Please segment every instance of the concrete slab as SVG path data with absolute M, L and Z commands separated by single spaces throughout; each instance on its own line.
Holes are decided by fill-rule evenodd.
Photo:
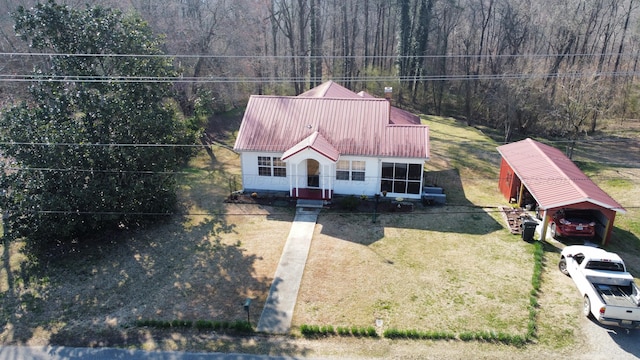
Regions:
M 256 331 L 274 334 L 284 334 L 289 332 L 294 309 L 296 303 L 301 281 L 318 215 L 321 210 L 317 208 L 313 209 L 306 208 L 298 208 L 277 269 L 263 310 Z
M 299 199 L 298 199 L 297 201 L 297 205 L 296 205 L 299 209 L 300 207 L 307 208 L 322 208 L 324 205 L 324 201 L 322 200 Z

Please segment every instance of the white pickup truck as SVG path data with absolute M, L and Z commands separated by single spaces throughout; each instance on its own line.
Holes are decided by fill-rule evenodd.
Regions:
M 562 251 L 559 263 L 559 269 L 562 273 L 571 277 L 584 298 L 583 311 L 585 316 L 594 318 L 599 322 L 605 325 L 617 326 L 625 328 L 640 328 L 640 291 L 635 283 L 632 275 L 627 272 L 624 262 L 618 255 L 595 247 L 580 245 L 566 246 Z

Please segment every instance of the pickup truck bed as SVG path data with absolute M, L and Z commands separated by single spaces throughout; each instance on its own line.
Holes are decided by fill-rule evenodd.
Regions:
M 602 284 L 594 284 L 594 286 L 598 291 L 606 305 L 629 307 L 635 306 L 639 306 L 637 294 L 634 297 L 633 295 L 631 286 L 622 286 Z

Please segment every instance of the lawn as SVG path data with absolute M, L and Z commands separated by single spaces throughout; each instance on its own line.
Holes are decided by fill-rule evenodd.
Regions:
M 319 218 L 302 284 L 294 319 L 295 323 L 324 324 L 343 326 L 373 326 L 376 319 L 383 319 L 383 328 L 392 328 L 456 332 L 490 330 L 522 334 L 526 333 L 533 261 L 531 246 L 503 230 L 492 216 L 480 210 L 466 212 L 448 208 L 439 208 L 419 213 L 380 216 L 378 223 L 372 224 L 369 216 L 342 214 L 322 214 Z
M 497 174 L 499 159 L 494 143 L 476 129 L 461 126 L 452 119 L 427 117 L 426 122 L 430 127 L 432 159 L 427 164 L 427 181 L 445 189 L 448 202 L 446 206 L 425 207 L 418 205 L 412 214 L 387 213 L 379 216 L 375 225 L 370 214 L 352 214 L 324 212 L 319 217 L 295 313 L 294 324 L 314 324 L 340 326 L 373 326 L 377 318 L 383 321 L 382 330 L 390 328 L 453 332 L 493 331 L 525 335 L 527 327 L 533 265 L 532 246 L 506 231 L 496 207 L 505 202 L 497 190 Z
M 192 330 L 169 330 L 135 327 L 136 319 L 229 321 L 247 319 L 242 304 L 247 297 L 254 299 L 250 311 L 250 321 L 256 325 L 294 216 L 293 208 L 253 204 L 231 204 L 224 201 L 240 184 L 238 156 L 224 146 L 213 145 L 211 154 L 203 151 L 181 175 L 182 216 L 177 216 L 152 229 L 111 234 L 98 246 L 79 245 L 75 252 L 46 263 L 33 264 L 22 254 L 19 242 L 1 248 L 4 263 L 0 270 L 1 331 L 0 344 L 101 346 L 105 345 L 143 348 L 241 352 L 297 355 L 350 353 L 356 356 L 385 356 L 402 344 L 410 349 L 426 345 L 421 342 L 351 339 L 305 341 L 294 337 L 285 339 L 228 338 Z M 379 213 L 374 224 L 372 214 L 325 208 L 319 216 L 294 315 L 293 334 L 301 324 L 369 327 L 382 319 L 382 328 L 448 331 L 497 331 L 523 335 L 527 331 L 534 247 L 508 232 L 496 208 L 506 203 L 497 189 L 499 158 L 495 142 L 478 129 L 467 127 L 450 118 L 424 117 L 431 130 L 431 159 L 426 166 L 428 183 L 445 188 L 448 205 L 427 207 L 418 204 L 412 213 Z M 568 352 L 582 341 L 576 329 L 580 318 L 580 300 L 572 290 L 574 284 L 556 270 L 557 248 L 546 245 L 542 290 L 539 295 L 538 337 L 529 354 L 534 358 L 540 346 L 557 354 Z M 612 249 L 623 251 L 625 260 L 639 264 L 638 239 L 640 229 L 638 169 L 627 165 L 608 166 L 590 160 L 587 153 L 580 152 L 579 163 L 594 180 L 627 208 L 627 214 L 617 216 Z M 446 343 L 472 355 L 476 345 Z M 479 344 L 487 352 L 497 351 L 499 345 Z M 640 268 L 632 264 L 632 271 L 638 276 Z

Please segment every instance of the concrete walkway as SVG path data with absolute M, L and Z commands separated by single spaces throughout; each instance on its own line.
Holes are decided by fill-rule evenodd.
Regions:
M 264 308 L 257 326 L 257 331 L 272 334 L 284 334 L 289 332 L 300 285 L 318 215 L 323 202 L 299 201 L 294 220 L 277 269 Z

